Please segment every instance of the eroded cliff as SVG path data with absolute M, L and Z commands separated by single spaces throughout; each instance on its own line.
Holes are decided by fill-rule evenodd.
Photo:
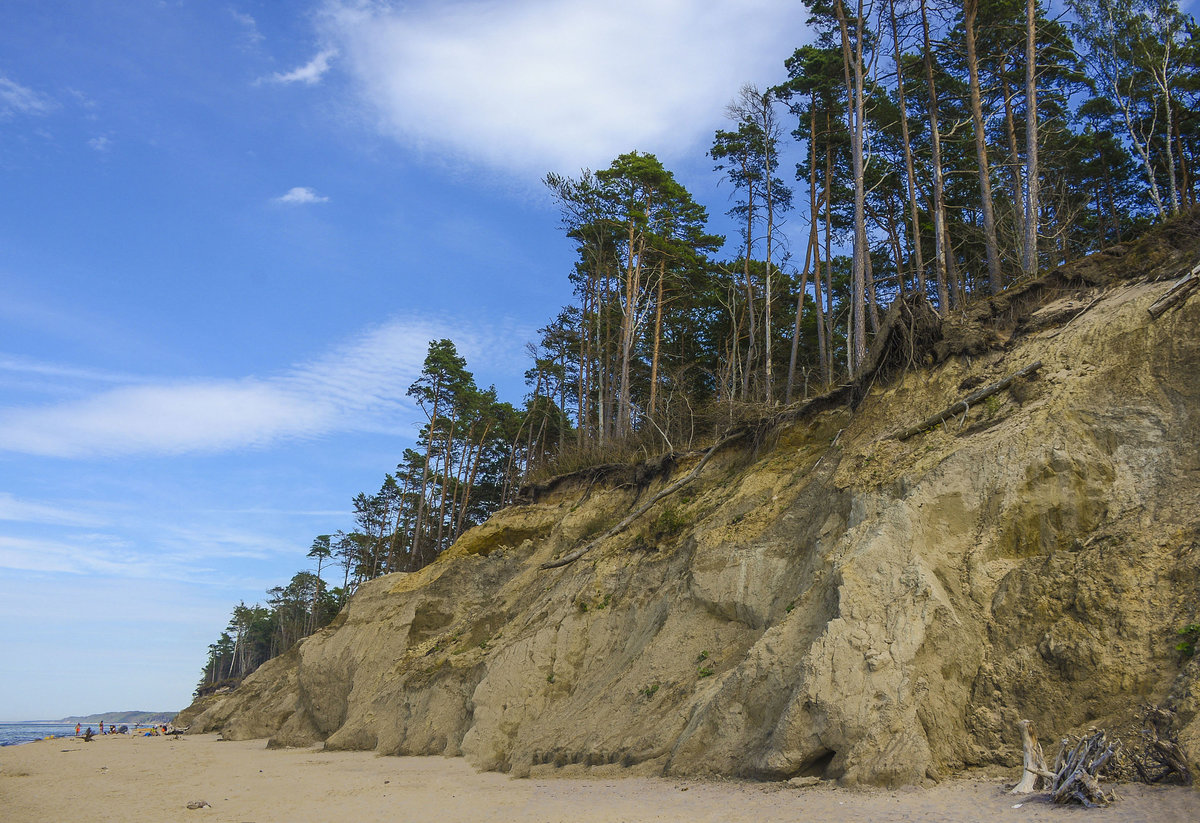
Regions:
M 333 625 L 272 662 L 193 719 L 192 730 L 218 730 L 230 738 L 269 737 L 274 746 L 313 744 L 394 754 L 464 754 L 475 766 L 525 775 L 575 764 L 606 770 L 777 778 L 814 774 L 852 783 L 908 784 L 974 764 L 1019 762 L 1016 720 L 1031 717 L 1046 739 L 1089 725 L 1127 729 L 1143 702 L 1169 703 L 1180 711 L 1181 741 L 1200 762 L 1200 656 L 1188 663 L 1175 648 L 1177 628 L 1200 619 L 1200 295 L 1152 320 L 1146 308 L 1200 259 L 1200 215 L 1135 243 L 1060 270 L 944 323 L 910 369 L 881 375 L 848 403 L 795 415 L 719 451 L 695 481 L 572 564 L 547 571 L 538 567 L 603 532 L 690 468 L 698 457 L 610 482 L 562 481 L 532 502 L 499 512 L 421 572 L 386 576 L 363 585 Z M 1041 370 L 940 426 L 902 441 L 888 435 L 1037 360 Z

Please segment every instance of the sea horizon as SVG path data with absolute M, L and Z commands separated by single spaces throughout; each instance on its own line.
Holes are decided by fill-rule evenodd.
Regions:
M 31 742 L 52 737 L 74 737 L 75 723 L 67 723 L 59 721 L 0 721 L 0 746 L 8 746 Z M 93 726 L 94 731 L 98 730 Z

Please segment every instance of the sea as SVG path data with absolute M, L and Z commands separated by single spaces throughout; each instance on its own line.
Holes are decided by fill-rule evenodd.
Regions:
M 42 739 L 50 736 L 61 737 L 75 736 L 75 723 L 68 724 L 56 722 L 35 722 L 0 722 L 0 746 L 16 745 Z M 98 731 L 98 724 L 83 724 L 85 728 L 91 725 L 94 731 Z

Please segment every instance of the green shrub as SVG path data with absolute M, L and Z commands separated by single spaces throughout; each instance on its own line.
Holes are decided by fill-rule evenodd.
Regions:
M 669 539 L 681 533 L 688 524 L 687 518 L 678 510 L 673 507 L 665 507 L 653 522 L 650 529 L 651 535 L 657 540 Z
M 1177 635 L 1182 639 L 1174 648 L 1182 653 L 1185 659 L 1190 659 L 1194 654 L 1196 650 L 1196 645 L 1200 638 L 1200 623 L 1192 623 L 1181 628 L 1177 631 Z

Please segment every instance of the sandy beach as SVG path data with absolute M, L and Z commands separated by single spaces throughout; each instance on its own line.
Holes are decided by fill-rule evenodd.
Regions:
M 563 778 L 514 780 L 502 774 L 475 772 L 462 758 L 383 757 L 367 752 L 325 752 L 319 749 L 266 750 L 263 741 L 224 742 L 213 734 L 178 738 L 109 736 L 86 743 L 76 738 L 59 738 L 0 749 L 0 821 L 15 823 L 162 821 L 219 821 L 223 823 L 281 823 L 434 820 L 444 823 L 459 821 L 631 821 L 743 821 L 761 823 L 780 821 L 1070 821 L 1102 818 L 1106 821 L 1200 821 L 1200 792 L 1174 787 L 1120 786 L 1121 800 L 1102 812 L 1051 806 L 1040 795 L 1021 797 L 1007 794 L 1003 778 L 957 778 L 923 789 L 853 791 L 824 786 L 796 788 L 784 784 L 644 778 Z

